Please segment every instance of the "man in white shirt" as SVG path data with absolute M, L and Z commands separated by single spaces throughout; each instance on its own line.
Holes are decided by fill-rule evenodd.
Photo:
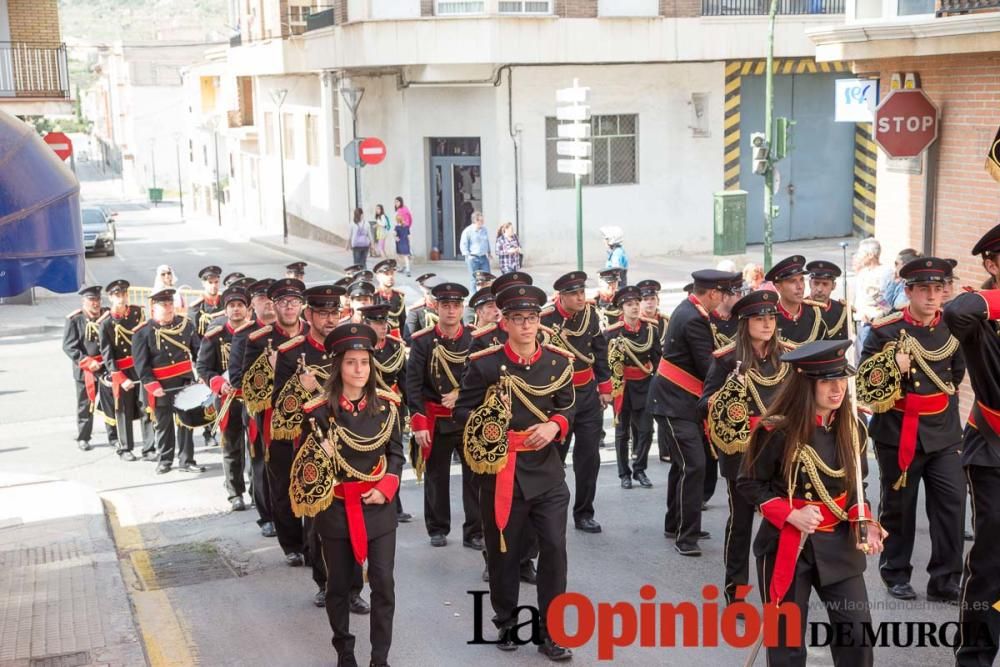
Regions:
M 485 227 L 485 222 L 481 211 L 475 211 L 472 216 L 472 224 L 466 227 L 461 234 L 459 250 L 464 257 L 470 274 L 470 293 L 476 292 L 476 271 L 490 272 L 490 260 L 492 255 L 489 235 Z

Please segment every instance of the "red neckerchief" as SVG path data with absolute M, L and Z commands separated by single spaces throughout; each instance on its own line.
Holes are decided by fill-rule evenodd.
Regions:
M 509 341 L 504 346 L 504 351 L 509 360 L 520 365 L 525 366 L 535 363 L 541 357 L 542 351 L 541 346 L 536 344 L 536 350 L 530 359 L 526 359 L 518 355 L 512 348 Z
M 796 322 L 803 315 L 804 309 L 800 303 L 800 305 L 798 314 L 794 316 L 788 311 L 784 308 L 779 300 L 777 307 L 778 312 L 784 317 L 792 322 Z
M 440 327 L 439 323 L 435 325 L 435 334 L 441 338 L 443 338 L 446 340 L 456 340 L 460 338 L 464 332 L 464 323 L 459 322 L 459 326 L 458 331 L 456 335 L 452 337 L 447 336 Z
M 341 395 L 339 401 L 339 405 L 342 410 L 352 412 L 364 410 L 367 405 L 367 401 L 366 397 L 362 397 L 362 398 L 355 408 L 354 403 L 343 395 Z
M 621 321 L 623 325 L 624 330 L 630 333 L 636 333 L 640 331 L 642 323 L 641 319 L 638 320 L 636 325 L 634 328 L 630 327 L 622 315 Z
M 938 325 L 941 320 L 941 310 L 937 311 L 933 320 L 927 325 L 913 318 L 908 305 L 902 309 L 904 321 L 912 325 L 920 327 L 933 327 Z
M 221 295 L 217 295 L 213 298 L 206 294 L 204 294 L 203 302 L 210 306 L 214 307 L 218 306 L 221 299 Z

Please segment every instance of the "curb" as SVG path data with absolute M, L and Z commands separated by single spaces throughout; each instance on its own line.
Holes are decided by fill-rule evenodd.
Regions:
M 303 260 L 332 271 L 343 272 L 347 265 L 339 262 L 331 262 L 329 258 L 318 254 L 297 252 L 279 242 L 274 242 L 268 239 L 259 237 L 249 237 L 249 242 L 283 254 L 297 260 Z
M 40 334 L 61 332 L 64 329 L 60 326 L 47 324 L 44 325 L 6 326 L 0 327 L 0 338 L 7 337 L 36 335 Z

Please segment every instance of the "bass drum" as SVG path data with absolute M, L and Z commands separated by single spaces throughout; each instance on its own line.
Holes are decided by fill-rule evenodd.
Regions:
M 186 386 L 180 390 L 174 400 L 173 407 L 177 420 L 181 425 L 191 429 L 195 429 L 214 424 L 218 416 L 218 408 L 215 396 L 209 387 L 203 384 L 197 383 Z

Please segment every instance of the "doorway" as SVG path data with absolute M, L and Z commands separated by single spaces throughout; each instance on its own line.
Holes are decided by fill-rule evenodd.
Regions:
M 461 138 L 430 138 L 430 193 L 432 226 L 431 240 L 432 248 L 439 252 L 441 259 L 460 259 L 459 243 L 462 231 L 470 224 L 473 212 L 482 210 L 482 198 L 483 194 L 480 149 L 480 139 L 476 137 Z

